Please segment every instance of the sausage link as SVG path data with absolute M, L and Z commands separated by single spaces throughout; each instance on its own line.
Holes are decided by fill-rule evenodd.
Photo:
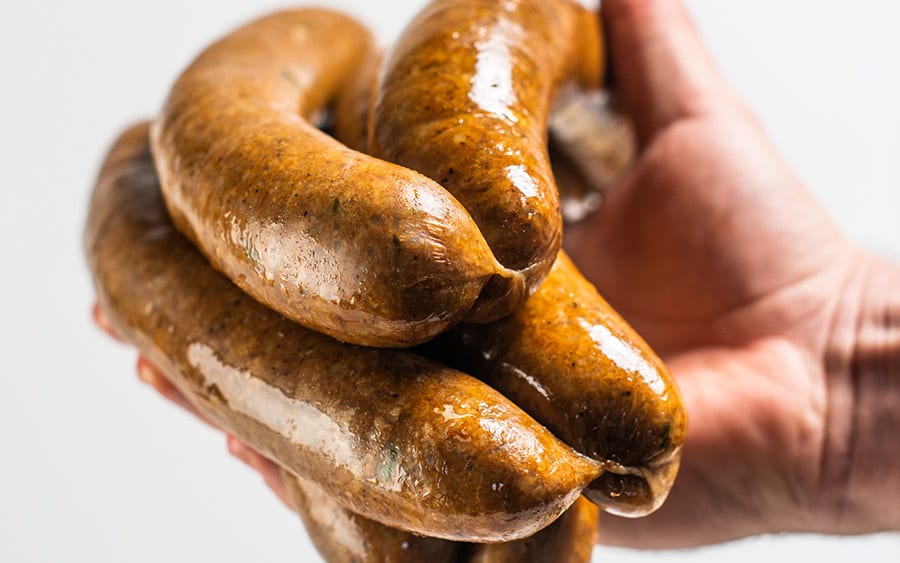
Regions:
M 202 413 L 279 464 L 325 488 L 344 507 L 388 525 L 426 535 L 469 541 L 504 541 L 530 535 L 555 519 L 601 471 L 598 463 L 572 450 L 499 393 L 474 378 L 409 352 L 351 346 L 299 326 L 256 302 L 208 265 L 194 247 L 174 229 L 165 211 L 149 152 L 146 125 L 131 128 L 115 143 L 103 167 L 92 200 L 84 241 L 100 303 L 116 330 L 146 354 Z
M 469 544 L 416 535 L 392 528 L 360 516 L 341 507 L 318 485 L 283 470 L 283 477 L 291 500 L 316 548 L 327 562 L 384 563 L 589 563 L 597 535 L 599 512 L 596 506 L 581 497 L 554 522 L 530 537 L 505 543 L 481 544 Z
M 508 397 L 574 449 L 601 462 L 607 472 L 583 491 L 586 496 L 609 512 L 627 516 L 640 516 L 650 513 L 663 503 L 675 478 L 686 431 L 686 416 L 677 387 L 664 365 L 639 335 L 610 307 L 561 251 L 553 268 L 539 289 L 516 314 L 487 325 L 464 324 L 419 350 L 478 377 Z
M 584 491 L 587 496 L 610 512 L 637 517 L 655 511 L 664 501 L 677 473 L 686 420 L 677 387 L 662 362 L 632 328 L 612 309 L 562 252 L 546 280 L 519 312 L 489 325 L 461 324 L 447 335 L 419 350 L 485 380 L 577 450 L 603 462 L 607 472 Z M 336 121 L 345 125 L 335 131 L 340 140 L 359 150 L 365 150 L 359 123 L 365 118 L 371 85 L 370 70 L 343 92 L 336 113 Z M 560 191 L 578 189 L 575 181 L 587 182 L 573 172 L 559 175 Z M 555 154 L 554 170 L 568 173 L 573 165 L 563 154 Z
M 578 76 L 585 82 L 599 81 L 599 52 L 588 54 L 589 65 L 577 50 L 585 44 L 599 45 L 599 40 L 578 39 L 598 32 L 597 16 L 570 2 L 551 0 L 434 0 L 409 24 L 386 59 L 370 116 L 369 147 L 371 153 L 419 171 L 446 187 L 470 212 L 498 260 L 517 275 L 493 278 L 466 319 L 478 322 L 492 321 L 514 311 L 548 274 L 561 243 L 561 216 L 546 146 L 547 118 L 554 92 L 566 78 Z
M 316 128 L 309 120 L 342 89 L 373 45 L 368 31 L 348 17 L 328 11 L 307 9 L 275 13 L 238 29 L 208 47 L 178 78 L 152 131 L 153 152 L 169 211 L 176 226 L 200 248 L 211 264 L 257 300 L 308 327 L 350 343 L 403 348 L 429 339 L 453 325 L 467 313 L 489 279 L 510 274 L 498 263 L 468 212 L 442 187 L 418 173 L 350 150 Z
M 368 153 L 368 137 L 369 115 L 373 100 L 378 74 L 382 61 L 382 53 L 373 51 L 368 54 L 347 86 L 338 93 L 335 103 L 334 112 L 334 128 L 333 133 L 336 139 L 350 148 L 364 153 Z
M 552 524 L 529 538 L 500 544 L 482 544 L 477 546 L 468 563 L 590 563 L 598 532 L 599 510 L 596 506 L 581 496 L 565 513 Z
M 469 544 L 418 535 L 390 527 L 347 510 L 341 506 L 323 489 L 311 481 L 282 470 L 282 474 L 290 499 L 301 518 L 309 536 L 318 551 L 326 562 L 342 563 L 346 562 L 363 563 L 461 563 L 467 559 Z

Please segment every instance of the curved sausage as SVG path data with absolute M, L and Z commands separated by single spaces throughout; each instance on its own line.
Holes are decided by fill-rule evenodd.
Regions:
M 632 328 L 610 307 L 563 253 L 559 255 L 545 282 L 517 313 L 486 326 L 460 324 L 448 335 L 422 347 L 420 351 L 479 377 L 508 397 L 574 448 L 604 463 L 607 472 L 584 491 L 587 496 L 610 512 L 634 517 L 651 513 L 664 502 L 676 475 L 686 428 L 686 418 L 677 387 L 662 362 Z M 338 139 L 359 150 L 365 150 L 362 122 L 367 114 L 373 71 L 371 66 L 341 94 L 334 118 L 344 126 L 336 129 Z M 557 178 L 561 192 L 570 191 L 585 181 L 564 154 L 555 154 L 554 171 L 568 173 Z M 599 147 L 622 140 L 622 136 L 605 128 L 596 133 L 607 138 L 594 140 L 586 150 L 570 146 L 579 165 L 603 152 Z M 583 137 L 589 133 L 567 119 L 560 125 L 567 133 Z M 595 107 L 584 111 L 600 112 Z
M 327 562 L 386 563 L 589 563 L 596 540 L 599 512 L 596 506 L 581 497 L 555 521 L 532 536 L 511 542 L 487 544 L 469 544 L 416 535 L 392 528 L 360 516 L 341 507 L 316 484 L 283 470 L 283 478 L 291 500 L 317 550 Z
M 512 277 L 494 276 L 483 293 L 493 298 L 479 301 L 466 319 L 480 323 L 495 320 L 514 311 L 548 274 L 561 243 L 561 216 L 546 146 L 547 121 L 554 91 L 567 78 L 579 75 L 583 82 L 599 82 L 600 69 L 599 26 L 596 15 L 570 2 L 553 0 L 434 0 L 409 24 L 386 59 L 370 116 L 369 149 L 375 155 L 419 171 L 446 187 L 470 212 L 500 263 L 518 274 Z
M 403 348 L 426 340 L 451 327 L 468 312 L 490 278 L 513 275 L 498 264 L 470 215 L 445 189 L 418 173 L 350 150 L 316 128 L 309 119 L 339 92 L 372 47 L 368 31 L 348 17 L 328 11 L 307 9 L 276 13 L 239 28 L 207 48 L 178 78 L 152 131 L 153 153 L 169 211 L 176 226 L 200 248 L 211 264 L 256 299 L 303 325 L 349 343 Z
M 675 478 L 686 431 L 686 415 L 677 386 L 666 368 L 640 336 L 613 310 L 581 274 L 562 251 L 545 282 L 516 314 L 487 325 L 464 324 L 420 350 L 479 378 L 508 397 L 570 446 L 603 464 L 606 472 L 583 492 L 586 496 L 609 512 L 626 516 L 640 516 L 650 513 L 663 503 Z
M 334 123 L 333 134 L 336 139 L 350 148 L 364 153 L 368 153 L 368 137 L 369 115 L 377 82 L 378 73 L 382 62 L 382 53 L 375 51 L 371 51 L 362 62 L 346 87 L 338 93 L 334 107 Z
M 134 344 L 160 368 L 199 411 L 260 452 L 294 472 L 320 484 L 346 508 L 385 524 L 422 534 L 468 541 L 504 541 L 530 535 L 552 521 L 575 500 L 583 487 L 602 473 L 599 464 L 566 446 L 507 399 L 478 380 L 408 352 L 349 346 L 293 323 L 251 299 L 208 265 L 194 247 L 174 229 L 164 209 L 149 153 L 146 125 L 131 128 L 115 143 L 103 167 L 93 195 L 85 235 L 85 245 L 100 303 L 116 330 Z

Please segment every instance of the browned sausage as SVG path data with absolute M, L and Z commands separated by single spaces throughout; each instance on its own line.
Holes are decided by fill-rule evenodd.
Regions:
M 510 542 L 475 545 L 421 536 L 395 529 L 357 515 L 341 507 L 316 484 L 285 471 L 283 477 L 291 499 L 319 553 L 329 562 L 386 563 L 589 563 L 596 539 L 599 513 L 597 507 L 580 497 L 567 511 L 550 525 L 530 537 Z
M 241 27 L 205 49 L 177 80 L 153 129 L 153 151 L 168 206 L 176 226 L 198 246 L 211 263 L 256 299 L 306 326 L 347 342 L 377 346 L 402 347 L 425 341 L 456 323 L 471 307 L 491 277 L 513 275 L 498 264 L 468 212 L 445 189 L 416 172 L 352 151 L 316 129 L 308 119 L 337 94 L 372 47 L 369 33 L 355 21 L 333 12 L 307 9 L 277 13 Z
M 334 111 L 334 124 L 333 133 L 336 139 L 351 149 L 366 153 L 368 152 L 368 135 L 369 115 L 377 82 L 377 77 L 382 61 L 382 53 L 373 50 L 367 55 L 346 87 L 339 92 L 335 102 Z
M 575 449 L 603 463 L 606 473 L 584 490 L 585 495 L 611 513 L 636 517 L 653 511 L 663 503 L 675 478 L 686 430 L 686 415 L 676 384 L 661 361 L 628 324 L 608 305 L 562 251 L 548 277 L 520 311 L 509 317 L 487 325 L 463 324 L 430 345 L 424 351 L 480 378 L 505 395 Z
M 603 462 L 608 472 L 587 488 L 586 495 L 612 513 L 633 516 L 645 515 L 662 505 L 675 478 L 685 433 L 685 414 L 676 385 L 654 352 L 585 280 L 565 255 L 561 253 L 547 279 L 533 296 L 512 317 L 484 326 L 462 324 L 433 345 L 426 345 L 422 351 L 484 379 L 576 449 Z M 335 130 L 340 140 L 363 151 L 360 121 L 365 117 L 371 79 L 365 73 L 342 93 L 335 119 L 344 126 Z M 610 139 L 595 141 L 589 152 L 573 152 L 580 159 L 602 152 L 595 147 Z M 559 178 L 561 190 L 571 188 L 572 178 L 568 175 Z M 567 161 L 561 161 L 558 170 L 569 170 Z M 569 132 L 584 136 L 586 131 Z
M 553 0 L 434 0 L 408 25 L 387 57 L 370 118 L 369 147 L 371 153 L 419 171 L 441 183 L 469 210 L 501 264 L 519 274 L 514 277 L 495 277 L 484 291 L 495 299 L 479 301 L 467 319 L 479 322 L 495 320 L 515 310 L 548 274 L 561 243 L 560 208 L 546 147 L 547 120 L 553 94 L 563 79 L 580 74 L 586 83 L 600 80 L 597 16 L 570 2 Z M 586 40 L 594 47 L 583 47 Z
M 419 535 L 387 526 L 344 509 L 326 492 L 313 482 L 296 476 L 286 471 L 282 471 L 289 497 L 302 520 L 309 536 L 318 551 L 327 562 L 342 563 L 461 563 L 467 559 L 470 548 L 469 544 Z
M 555 522 L 529 538 L 500 544 L 483 544 L 476 547 L 469 563 L 590 563 L 597 536 L 599 515 L 598 507 L 581 497 Z
M 162 369 L 178 388 L 202 413 L 268 457 L 323 487 L 344 507 L 388 525 L 428 535 L 471 541 L 502 541 L 528 536 L 552 521 L 575 500 L 583 487 L 602 473 L 598 464 L 565 445 L 504 397 L 480 381 L 409 352 L 349 346 L 297 325 L 254 301 L 208 265 L 192 245 L 173 228 L 164 208 L 149 152 L 146 125 L 131 128 L 115 143 L 102 169 L 92 200 L 85 235 L 85 246 L 101 306 L 116 329 Z

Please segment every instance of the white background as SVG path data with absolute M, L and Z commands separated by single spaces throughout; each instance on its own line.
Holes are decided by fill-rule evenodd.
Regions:
M 3 381 L 0 406 L 0 562 L 317 561 L 297 519 L 275 501 L 255 474 L 227 455 L 222 436 L 201 426 L 139 384 L 133 368 L 134 352 L 106 339 L 88 322 L 92 293 L 80 246 L 86 200 L 103 153 L 118 130 L 137 118 L 154 115 L 177 72 L 210 40 L 234 26 L 277 5 L 266 1 L 159 0 L 136 3 L 106 0 L 8 2 L 0 6 L 0 132 L 2 261 L 0 316 Z M 697 0 L 688 3 L 721 68 L 761 116 L 775 143 L 852 238 L 874 251 L 900 259 L 900 169 L 900 2 L 870 0 L 858 2 L 758 0 L 731 1 Z M 840 539 L 815 536 L 761 537 L 697 551 L 648 553 L 598 548 L 598 561 L 749 561 L 803 557 L 822 562 L 900 560 L 900 535 Z M 394 36 L 422 1 L 377 2 L 318 0 L 352 12 L 373 26 L 384 42 Z

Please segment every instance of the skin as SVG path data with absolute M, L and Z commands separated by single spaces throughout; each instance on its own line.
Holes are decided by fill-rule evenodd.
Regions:
M 568 250 L 588 277 L 664 357 L 678 383 L 691 419 L 679 477 L 665 506 L 649 517 L 633 520 L 602 516 L 600 542 L 643 548 L 703 545 L 761 533 L 799 531 L 844 534 L 900 529 L 900 446 L 895 428 L 900 427 L 900 292 L 900 268 L 866 253 L 847 240 L 780 159 L 753 118 L 713 67 L 680 3 L 669 0 L 603 0 L 618 92 L 640 135 L 640 157 L 633 172 L 608 198 L 597 218 L 569 232 Z M 251 452 L 244 453 L 276 491 L 281 487 L 270 463 Z M 178 396 L 158 371 L 146 369 L 150 383 L 165 397 L 178 401 Z
M 900 419 L 900 334 L 900 275 L 896 266 L 867 254 L 845 237 L 771 146 L 759 124 L 714 68 L 679 2 L 656 0 L 610 0 L 603 2 L 617 88 L 624 109 L 634 120 L 641 156 L 630 173 L 610 194 L 595 216 L 567 233 L 566 247 L 583 272 L 665 360 L 680 387 L 691 419 L 679 475 L 666 505 L 649 517 L 632 521 L 602 517 L 602 542 L 647 548 L 701 545 L 769 532 L 865 533 L 900 529 L 900 442 L 896 432 Z
M 493 321 L 516 310 L 549 272 L 561 243 L 561 214 L 545 141 L 548 115 L 555 92 L 563 81 L 581 73 L 584 82 L 597 82 L 600 71 L 596 17 L 571 3 L 546 0 L 515 0 L 507 2 L 487 2 L 476 0 L 437 0 L 428 4 L 400 35 L 386 59 L 370 116 L 368 149 L 373 154 L 422 172 L 445 187 L 471 214 L 500 263 L 517 273 L 513 278 L 494 278 L 484 290 L 492 299 L 478 303 L 466 319 L 477 322 Z M 592 49 L 579 49 L 582 40 L 594 43 Z M 589 53 L 587 64 L 579 53 Z
M 85 235 L 85 246 L 102 309 L 111 325 L 162 370 L 178 391 L 203 416 L 293 472 L 319 485 L 345 508 L 385 524 L 421 534 L 457 540 L 486 542 L 507 541 L 529 536 L 556 519 L 602 471 L 597 463 L 573 451 L 496 391 L 471 377 L 408 352 L 348 346 L 300 326 L 257 303 L 208 265 L 196 249 L 174 229 L 165 211 L 149 152 L 146 124 L 127 130 L 113 146 L 102 170 L 92 200 Z
M 456 323 L 468 312 L 490 278 L 512 275 L 497 262 L 469 214 L 444 188 L 418 173 L 351 150 L 317 129 L 312 117 L 339 93 L 373 47 L 369 32 L 355 21 L 334 12 L 308 9 L 275 13 L 237 29 L 208 47 L 178 78 L 152 131 L 154 157 L 168 208 L 176 226 L 198 246 L 210 262 L 254 298 L 303 325 L 345 342 L 382 347 L 405 347 L 425 341 Z

